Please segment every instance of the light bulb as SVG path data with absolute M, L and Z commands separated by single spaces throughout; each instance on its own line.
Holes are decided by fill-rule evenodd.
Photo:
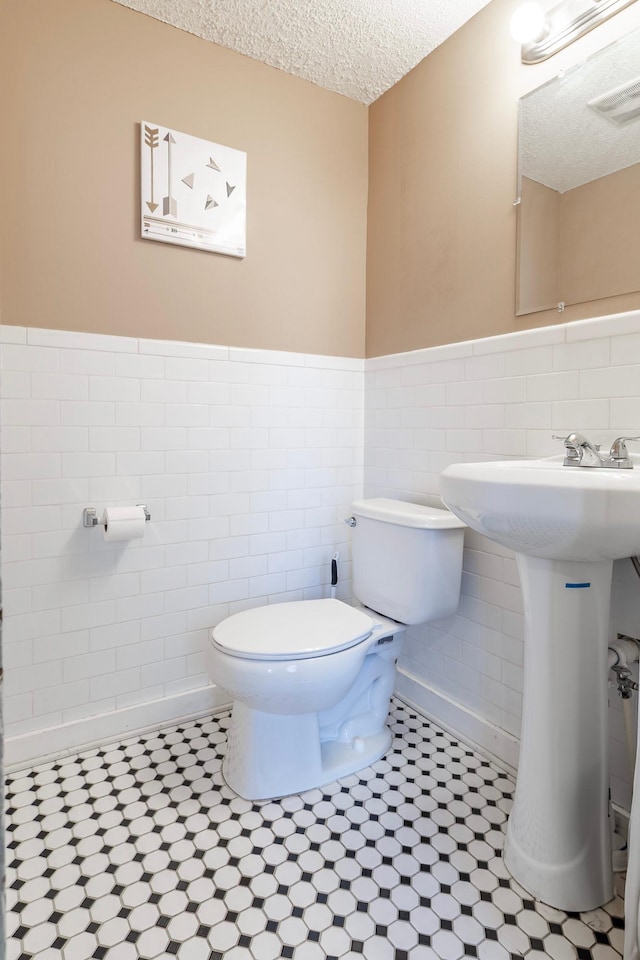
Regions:
M 528 0 L 517 8 L 512 17 L 510 25 L 510 31 L 513 39 L 522 44 L 541 40 L 548 28 L 547 18 L 543 9 L 539 3 Z

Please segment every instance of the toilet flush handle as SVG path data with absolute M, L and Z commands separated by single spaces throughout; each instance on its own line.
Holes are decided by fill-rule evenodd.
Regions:
M 352 517 L 345 518 L 344 521 L 349 527 L 354 527 L 357 525 L 357 521 L 355 517 L 351 516 Z

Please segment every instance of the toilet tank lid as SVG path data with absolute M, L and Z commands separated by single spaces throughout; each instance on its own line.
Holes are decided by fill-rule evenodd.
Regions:
M 324 655 L 346 649 L 367 638 L 375 626 L 374 621 L 361 611 L 337 599 L 321 599 L 317 600 L 294 601 L 262 606 L 237 613 L 224 620 L 212 630 L 213 644 L 222 651 L 234 656 L 251 659 L 303 659 Z
M 428 529 L 461 529 L 467 526 L 446 508 L 436 508 L 389 498 L 375 498 L 355 501 L 352 505 L 352 510 L 355 517 L 363 517 L 403 526 Z

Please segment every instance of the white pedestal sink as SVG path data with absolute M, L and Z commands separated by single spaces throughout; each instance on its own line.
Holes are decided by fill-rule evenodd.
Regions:
M 507 832 L 505 862 L 512 875 L 536 898 L 565 911 L 589 911 L 613 897 L 610 843 L 609 810 L 607 651 L 612 560 L 640 553 L 640 458 L 634 457 L 634 470 L 563 466 L 563 457 L 544 460 L 468 463 L 449 466 L 441 476 L 441 496 L 447 506 L 469 526 L 493 540 L 516 551 L 524 601 L 525 623 L 525 657 L 522 738 L 515 797 Z

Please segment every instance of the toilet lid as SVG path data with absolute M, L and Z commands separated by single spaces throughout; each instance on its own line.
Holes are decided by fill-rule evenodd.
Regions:
M 264 606 L 238 613 L 226 619 L 212 630 L 213 644 L 225 653 L 242 658 L 267 660 L 290 659 L 302 659 L 325 655 L 351 647 L 369 636 L 374 626 L 374 621 L 364 613 L 336 599 L 294 601 Z

